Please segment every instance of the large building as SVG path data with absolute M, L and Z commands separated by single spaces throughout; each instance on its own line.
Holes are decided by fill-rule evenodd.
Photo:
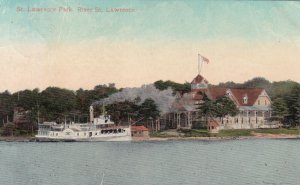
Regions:
M 217 131 L 220 129 L 241 129 L 264 128 L 271 128 L 279 126 L 269 121 L 271 116 L 271 100 L 266 91 L 261 88 L 246 88 L 242 89 L 217 87 L 209 87 L 208 82 L 203 76 L 197 75 L 191 83 L 191 92 L 183 94 L 177 93 L 176 100 L 173 105 L 171 113 L 167 116 L 169 120 L 169 127 L 174 128 L 192 128 L 197 122 L 201 122 L 201 118 L 198 114 L 197 104 L 201 102 L 204 94 L 213 101 L 223 96 L 228 96 L 235 104 L 239 110 L 239 114 L 233 117 L 229 116 L 229 115 L 222 118 L 210 118 L 208 125 L 212 131 Z

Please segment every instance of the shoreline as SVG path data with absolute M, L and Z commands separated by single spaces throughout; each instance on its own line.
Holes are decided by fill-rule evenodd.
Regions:
M 257 135 L 249 136 L 241 136 L 233 137 L 235 136 L 221 137 L 157 137 L 141 138 L 143 137 L 137 138 L 137 137 L 132 140 L 137 142 L 144 141 L 181 141 L 179 140 L 186 141 L 196 141 L 194 140 L 201 141 L 219 141 L 234 140 L 238 140 L 257 139 L 300 139 L 300 135 L 296 135 L 280 134 L 255 134 Z
M 218 141 L 235 140 L 256 139 L 300 139 L 300 135 L 279 134 L 268 134 L 256 133 L 252 136 L 239 136 L 235 137 L 231 136 L 227 137 L 133 137 L 132 141 L 136 142 L 151 141 L 196 141 L 194 140 L 201 141 Z M 37 142 L 35 137 L 25 136 L 12 136 L 4 137 L 0 136 L 0 142 Z

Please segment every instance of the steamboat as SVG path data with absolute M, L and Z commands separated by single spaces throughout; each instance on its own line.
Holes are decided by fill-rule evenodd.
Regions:
M 94 118 L 93 106 L 90 106 L 90 122 L 86 123 L 76 123 L 72 122 L 67 124 L 66 121 L 64 123 L 58 124 L 55 122 L 44 122 L 38 125 L 38 134 L 35 136 L 38 141 L 132 141 L 131 134 L 131 126 L 116 126 L 114 122 L 110 120 L 110 115 L 106 114 L 103 107 L 102 115 Z

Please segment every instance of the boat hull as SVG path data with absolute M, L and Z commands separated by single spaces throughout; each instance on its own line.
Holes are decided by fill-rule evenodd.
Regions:
M 42 142 L 112 142 L 127 141 L 131 141 L 132 139 L 132 137 L 130 136 L 120 136 L 102 137 L 98 137 L 80 138 L 69 138 L 71 137 L 65 138 L 46 137 L 40 136 L 36 136 L 36 140 Z

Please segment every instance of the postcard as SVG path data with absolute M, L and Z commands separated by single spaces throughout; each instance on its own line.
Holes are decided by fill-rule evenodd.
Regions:
M 51 0 L 44 1 L 38 0 L 18 1 L 1 0 L 0 5 L 0 146 L 0 185 L 26 184 L 39 185 L 136 185 L 279 184 L 299 184 L 300 120 L 300 34 L 300 3 L 296 1 L 255 1 L 139 0 L 88 1 L 70 0 L 61 1 Z

